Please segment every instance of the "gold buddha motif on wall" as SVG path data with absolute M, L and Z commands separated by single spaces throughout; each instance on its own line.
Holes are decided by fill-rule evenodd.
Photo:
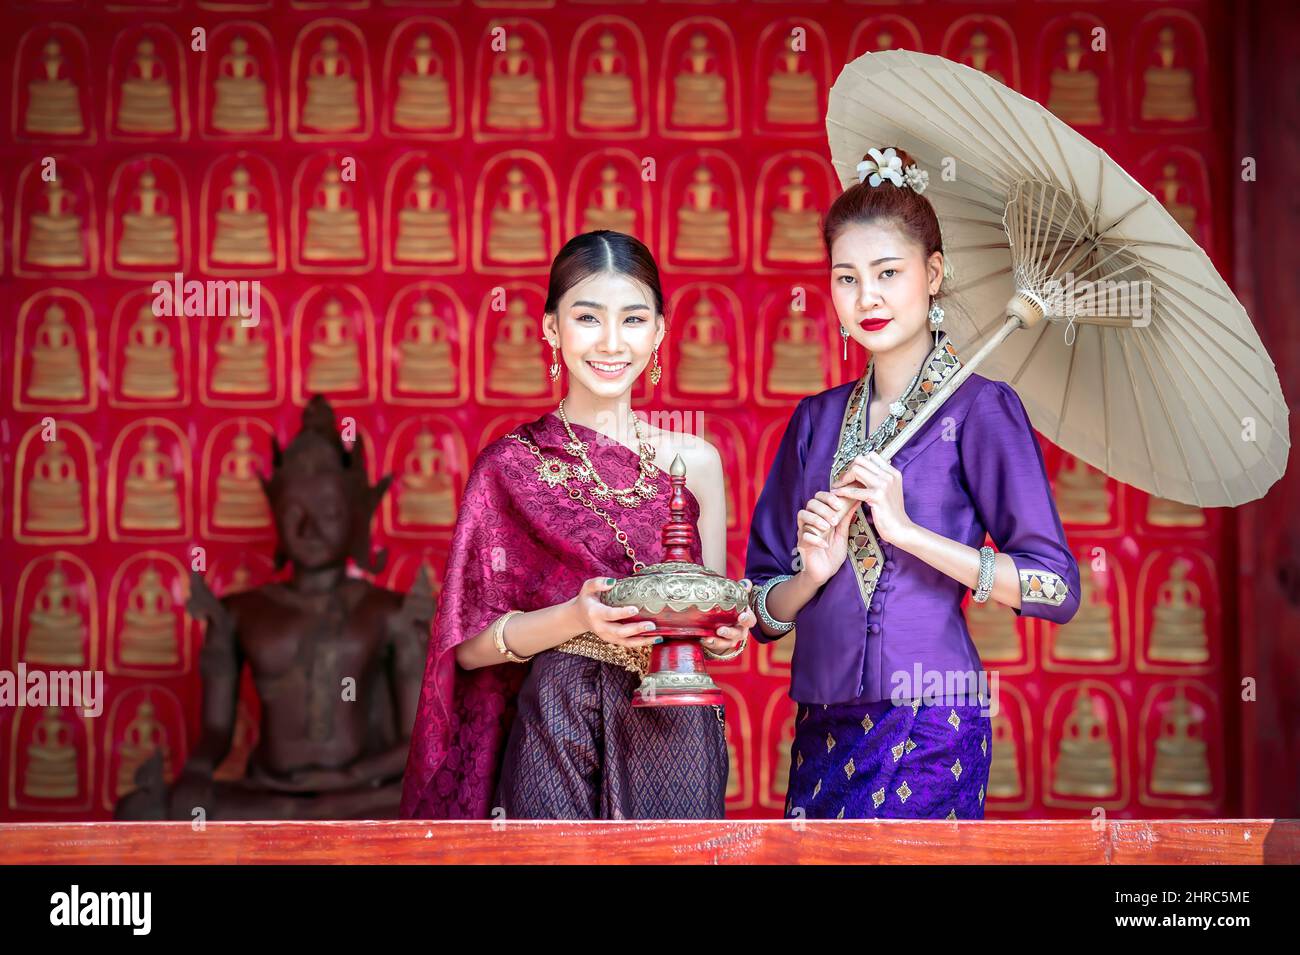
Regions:
M 493 60 L 489 79 L 485 123 L 491 127 L 514 130 L 533 130 L 542 128 L 544 124 L 541 103 L 541 86 L 537 61 L 525 48 L 524 39 L 518 32 L 507 35 L 505 51 L 497 54 Z
M 393 111 L 393 123 L 400 128 L 423 131 L 451 126 L 451 105 L 448 80 L 444 74 L 442 59 L 434 49 L 431 37 L 426 33 L 420 33 L 415 38 L 397 81 L 397 89 Z
M 173 89 L 168 77 L 165 62 L 156 54 L 154 41 L 144 37 L 138 42 L 135 53 L 127 69 L 127 75 L 121 85 L 120 101 L 117 114 L 117 127 L 126 133 L 171 134 L 177 131 Z
M 24 251 L 24 260 L 29 264 L 53 268 L 83 267 L 89 264 L 82 227 L 82 217 L 76 213 L 77 197 L 64 187 L 58 179 L 52 179 L 44 183 L 44 212 L 32 212 L 29 218 L 29 230 Z
M 212 120 L 213 127 L 225 133 L 260 133 L 270 130 L 271 124 L 267 98 L 267 86 L 261 75 L 261 68 L 256 57 L 250 53 L 247 38 L 237 36 L 232 39 L 228 52 L 222 56 L 218 64 Z
M 27 88 L 28 100 L 24 120 L 25 132 L 35 135 L 80 135 L 86 130 L 78 88 L 70 77 L 59 39 L 51 38 L 43 46 L 40 64 L 42 74 L 29 82 Z
M 80 667 L 85 664 L 86 623 L 77 606 L 77 598 L 57 559 L 35 597 L 27 616 L 28 632 L 23 660 L 27 663 Z
M 582 80 L 582 96 L 579 108 L 579 119 L 583 125 L 603 129 L 614 129 L 636 124 L 637 112 L 632 79 L 629 73 L 628 59 L 618 47 L 618 39 L 612 31 L 604 29 L 597 40 L 597 49 L 588 56 Z
M 268 214 L 262 206 L 262 198 L 258 189 L 253 185 L 247 167 L 241 164 L 231 170 L 229 184 L 221 190 L 219 206 L 215 218 L 215 229 L 211 253 L 214 261 L 239 265 L 264 265 L 275 262 Z
M 86 396 L 86 383 L 82 363 L 82 352 L 75 333 L 68 324 L 65 309 L 55 301 L 47 307 L 34 334 L 30 353 L 31 375 L 27 389 L 28 398 L 62 401 L 83 400 Z

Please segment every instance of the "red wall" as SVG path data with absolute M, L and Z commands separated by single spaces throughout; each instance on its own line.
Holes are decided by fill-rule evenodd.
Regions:
M 263 470 L 269 466 L 269 437 L 291 438 L 306 397 L 310 338 L 326 297 L 337 296 L 357 345 L 360 382 L 330 395 L 369 443 L 374 471 L 402 473 L 421 428 L 432 432 L 457 489 L 479 449 L 513 424 L 539 416 L 557 401 L 539 356 L 535 397 L 502 392 L 490 374 L 502 314 L 491 307 L 496 287 L 539 320 L 547 265 L 563 239 L 584 227 L 580 215 L 606 161 L 614 162 L 639 234 L 660 257 L 671 316 L 664 380 L 652 396 L 643 380 L 637 408 L 690 414 L 722 448 L 735 502 L 728 531 L 733 572 L 742 573 L 747 519 L 796 395 L 771 387 L 772 349 L 792 286 L 803 285 L 824 351 L 821 388 L 861 374 L 861 353 L 842 363 L 822 262 L 785 262 L 769 254 L 773 208 L 792 168 L 801 168 L 819 209 L 835 194 L 823 127 L 825 94 L 841 66 L 889 30 L 896 45 L 966 60 L 976 30 L 988 38 L 989 68 L 1025 94 L 1046 103 L 1067 27 L 1104 30 L 1106 53 L 1088 52 L 1082 66 L 1097 73 L 1101 124 L 1079 127 L 1156 193 L 1171 162 L 1174 200 L 1194 216 L 1200 240 L 1227 275 L 1230 185 L 1212 171 L 1236 163 L 1229 144 L 1227 7 L 1206 3 L 1108 5 L 1018 1 L 971 4 L 740 3 L 580 3 L 185 3 L 11 4 L 0 45 L 15 93 L 2 105 L 0 175 L 4 241 L 0 347 L 0 667 L 16 669 L 32 637 L 31 610 L 57 559 L 82 622 L 84 664 L 105 671 L 106 708 L 96 720 L 66 708 L 56 719 L 76 764 L 74 796 L 33 796 L 28 776 L 41 710 L 0 708 L 0 819 L 109 818 L 123 761 L 123 740 L 147 700 L 176 770 L 198 728 L 200 630 L 183 612 L 188 565 L 201 546 L 213 589 L 222 592 L 242 564 L 255 584 L 270 576 L 268 533 L 222 526 L 216 507 L 218 466 L 244 429 Z M 1101 479 L 1103 512 L 1066 526 L 1082 565 L 1104 552 L 1107 570 L 1096 577 L 1116 649 L 1106 660 L 1061 660 L 1051 624 L 1022 618 L 1001 672 L 1009 742 L 1019 773 L 1019 794 L 987 801 L 990 816 L 1086 816 L 1098 805 L 1114 816 L 1216 816 L 1240 812 L 1232 588 L 1233 514 L 1207 510 L 1184 528 L 1152 523 L 1145 493 Z M 179 268 L 189 278 L 260 279 L 268 308 L 256 333 L 266 346 L 270 388 L 241 396 L 213 391 L 221 318 L 162 318 L 177 382 L 174 396 L 131 395 L 127 343 L 152 281 L 178 269 L 123 262 L 124 219 L 144 170 L 152 171 L 177 225 Z M 766 645 L 715 669 L 727 689 L 736 772 L 732 816 L 778 816 L 789 668 Z M 1069 797 L 1052 788 L 1066 718 L 1080 690 L 1090 696 L 1114 757 L 1115 789 L 1108 797 Z M 1204 611 L 1210 655 L 1203 663 L 1161 663 L 1149 654 L 1155 600 L 1176 559 L 1186 559 Z M 307 68 L 325 31 L 334 30 L 358 80 L 364 104 L 355 130 L 322 134 L 301 123 Z M 252 269 L 223 262 L 211 246 L 220 194 L 237 163 L 247 166 L 270 218 L 272 261 Z M 348 185 L 363 231 L 356 262 L 304 258 L 306 211 L 323 170 L 351 158 L 358 174 Z M 521 36 L 540 82 L 541 128 L 524 132 L 500 129 L 488 109 L 492 26 Z M 397 78 L 414 35 L 426 29 L 445 65 L 451 106 L 447 127 L 426 132 L 394 130 Z M 395 248 L 398 214 L 418 164 L 427 163 L 450 208 L 452 259 L 438 265 L 403 263 Z M 268 89 L 270 131 L 232 135 L 214 127 L 215 77 L 236 33 L 246 37 Z M 1178 692 L 1189 700 L 1193 736 L 1204 741 L 1211 789 L 1204 795 L 1169 795 L 1152 787 L 1160 715 Z M 441 395 L 405 391 L 396 373 L 413 301 L 426 293 L 448 331 L 455 382 Z M 613 30 L 629 74 L 634 121 L 622 130 L 582 125 L 583 69 L 603 28 Z M 48 416 L 64 441 L 83 496 L 84 530 L 41 530 L 31 492 Z M 543 254 L 515 266 L 493 256 L 490 218 L 510 163 L 518 163 L 541 209 Z M 709 168 L 730 223 L 733 249 L 710 261 L 683 260 L 676 223 L 687 179 L 701 162 Z M 706 293 L 722 322 L 734 372 L 725 394 L 699 394 L 681 377 L 678 345 L 694 305 Z M 178 525 L 159 531 L 122 526 L 128 467 L 151 432 L 175 479 Z M 128 598 L 147 566 L 161 573 L 176 645 L 175 661 L 150 665 L 122 658 Z M 452 527 L 404 523 L 393 491 L 377 517 L 376 542 L 392 555 L 380 581 L 404 589 L 423 560 L 440 574 Z M 141 37 L 153 38 L 172 99 L 175 133 L 124 130 L 123 82 Z M 688 37 L 703 29 L 722 88 L 723 126 L 705 131 L 674 118 L 675 78 Z M 83 133 L 43 134 L 28 126 L 43 45 L 57 38 L 85 121 Z M 47 265 L 32 214 L 44 203 L 41 163 L 49 156 L 72 198 L 85 265 Z M 1144 76 L 1163 25 L 1175 29 L 1174 66 L 1191 74 L 1196 114 L 1187 120 L 1143 120 Z M 63 400 L 40 397 L 34 342 L 50 304 L 65 308 L 85 394 Z M 767 119 L 768 81 L 785 35 L 807 28 L 799 69 L 810 73 L 817 93 L 808 122 L 774 125 Z M 205 28 L 207 52 L 191 50 L 193 28 Z M 641 179 L 644 157 L 654 159 L 654 180 Z M 1047 446 L 1054 476 L 1064 455 Z

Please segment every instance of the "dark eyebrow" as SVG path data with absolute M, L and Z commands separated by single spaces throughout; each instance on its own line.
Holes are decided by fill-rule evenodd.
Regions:
M 587 301 L 575 301 L 571 307 L 587 307 L 605 311 L 605 306 L 599 303 Z M 624 311 L 645 309 L 649 309 L 648 304 L 634 304 L 625 306 L 622 310 Z
M 875 266 L 888 261 L 901 261 L 903 257 L 884 257 L 872 261 L 869 265 L 871 266 Z M 845 268 L 855 268 L 851 263 L 837 263 L 832 266 L 832 269 Z

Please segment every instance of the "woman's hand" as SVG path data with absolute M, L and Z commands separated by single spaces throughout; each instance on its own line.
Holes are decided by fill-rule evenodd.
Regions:
M 802 561 L 803 571 L 816 586 L 823 584 L 835 574 L 846 559 L 848 531 L 856 505 L 855 501 L 835 491 L 823 491 L 816 494 L 797 515 L 797 549 Z
M 901 471 L 887 463 L 878 453 L 872 452 L 855 458 L 835 484 L 832 490 L 836 493 L 867 504 L 870 508 L 872 521 L 879 539 L 894 544 L 900 543 L 916 526 L 907 515 L 904 505 Z
M 701 638 L 701 645 L 715 655 L 724 655 L 731 652 L 737 646 L 746 639 L 750 631 L 757 623 L 756 614 L 747 604 L 734 626 L 721 626 L 716 629 L 716 636 Z M 752 591 L 752 582 L 745 578 L 740 582 L 746 585 L 746 592 Z
M 644 635 L 656 628 L 651 621 L 622 624 L 617 622 L 640 613 L 640 609 L 633 606 L 611 607 L 601 601 L 599 594 L 609 590 L 614 584 L 614 578 L 599 577 L 586 580 L 578 594 L 573 599 L 573 605 L 582 626 L 602 640 L 618 646 L 631 648 L 649 646 L 661 641 L 660 637 Z

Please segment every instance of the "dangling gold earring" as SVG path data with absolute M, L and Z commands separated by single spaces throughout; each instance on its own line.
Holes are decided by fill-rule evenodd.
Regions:
M 650 372 L 650 380 L 652 385 L 657 385 L 661 379 L 662 371 L 659 361 L 658 346 L 654 348 L 653 365 Z
M 552 363 L 549 369 L 549 375 L 552 381 L 558 380 L 560 373 L 560 363 L 556 346 L 552 343 Z

